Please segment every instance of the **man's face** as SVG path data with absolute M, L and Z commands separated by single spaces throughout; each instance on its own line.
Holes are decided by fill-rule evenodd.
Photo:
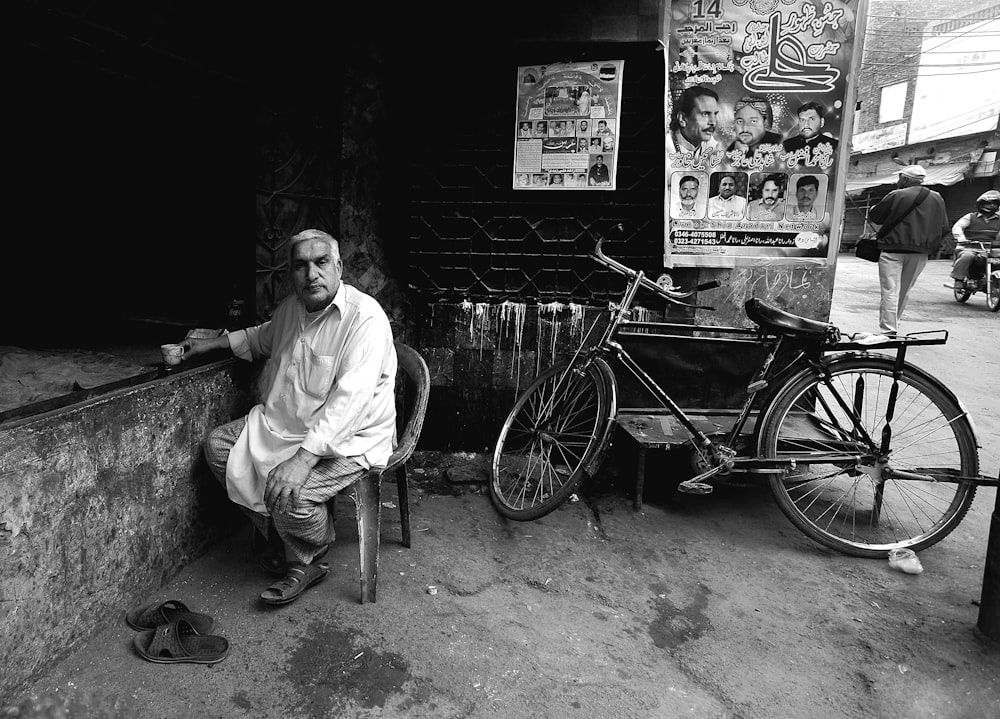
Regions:
M 682 136 L 691 143 L 697 145 L 711 140 L 715 133 L 719 108 L 716 100 L 709 96 L 700 96 L 695 99 L 694 108 L 690 114 L 679 118 Z
M 307 240 L 299 243 L 294 249 L 291 260 L 291 268 L 294 287 L 296 294 L 305 305 L 308 311 L 316 311 L 328 305 L 333 299 L 340 286 L 343 266 L 340 258 L 331 248 L 328 243 L 322 240 Z
M 688 180 L 680 184 L 679 191 L 682 206 L 687 207 L 693 206 L 697 197 L 699 185 L 698 181 Z
M 812 209 L 817 193 L 818 188 L 815 185 L 809 184 L 798 186 L 796 193 L 796 197 L 799 209 L 804 211 Z
M 780 193 L 780 188 L 776 182 L 772 180 L 768 180 L 763 183 L 762 190 L 761 203 L 764 207 L 773 208 L 777 203 Z
M 720 181 L 719 190 L 720 196 L 724 199 L 729 199 L 735 192 L 735 180 L 731 177 L 723 177 Z
M 992 201 L 985 201 L 981 204 L 984 211 L 984 214 L 989 215 L 996 214 L 1000 208 L 1000 202 L 990 200 Z
M 750 105 L 745 105 L 735 113 L 735 126 L 737 139 L 742 143 L 749 146 L 754 146 L 760 141 L 766 131 L 764 119 L 762 115 L 757 109 Z
M 807 139 L 811 139 L 819 134 L 824 125 L 824 121 L 815 110 L 810 108 L 798 114 L 801 136 Z

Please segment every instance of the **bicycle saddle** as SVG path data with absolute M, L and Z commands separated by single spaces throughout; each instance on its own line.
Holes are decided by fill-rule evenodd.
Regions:
M 745 312 L 748 317 L 764 329 L 779 334 L 789 334 L 808 335 L 823 338 L 831 334 L 831 330 L 836 331 L 831 324 L 807 318 L 787 312 L 766 303 L 758 298 L 751 298 L 744 304 Z

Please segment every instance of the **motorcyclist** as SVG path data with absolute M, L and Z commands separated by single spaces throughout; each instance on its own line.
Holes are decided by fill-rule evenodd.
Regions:
M 990 190 L 981 194 L 976 203 L 977 211 L 968 213 L 960 218 L 953 226 L 952 233 L 956 241 L 955 256 L 951 273 L 956 289 L 963 289 L 972 264 L 977 255 L 982 255 L 982 247 L 1000 247 L 1000 191 Z

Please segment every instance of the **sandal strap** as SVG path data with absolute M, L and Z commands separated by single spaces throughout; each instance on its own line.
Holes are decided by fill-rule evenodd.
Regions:
M 277 593 L 282 597 L 310 578 L 310 568 L 314 567 L 325 574 L 329 567 L 328 563 L 318 563 L 314 565 L 295 565 L 289 566 L 285 577 L 271 585 L 268 589 Z
M 189 623 L 183 620 L 172 623 L 160 625 L 156 628 L 154 637 L 147 650 L 148 654 L 154 657 L 165 657 L 176 658 L 189 655 L 188 651 L 182 643 L 182 636 L 198 634 Z
M 294 589 L 296 585 L 301 584 L 303 580 L 306 576 L 306 572 L 296 567 L 292 567 L 287 570 L 286 576 L 282 579 L 271 585 L 270 589 L 275 591 L 283 596 L 286 592 Z M 302 578 L 293 575 L 296 573 L 302 575 Z
M 175 613 L 180 612 L 188 613 L 190 611 L 186 605 L 179 600 L 173 599 L 169 599 L 157 605 L 151 606 L 138 617 L 140 623 L 152 626 L 157 626 L 170 623 L 172 620 L 167 612 L 171 612 Z

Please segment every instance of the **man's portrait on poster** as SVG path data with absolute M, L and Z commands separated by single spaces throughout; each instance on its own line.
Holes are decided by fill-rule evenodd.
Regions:
M 784 196 L 787 177 L 783 174 L 777 173 L 768 174 L 760 173 L 754 173 L 751 177 L 752 194 L 756 196 L 748 204 L 747 216 L 749 220 L 762 221 L 777 221 L 782 219 L 785 212 L 785 201 Z
M 744 173 L 724 172 L 712 174 L 712 185 L 716 192 L 708 198 L 708 217 L 712 219 L 732 221 L 744 219 L 747 202 L 745 195 L 746 189 L 746 177 Z
M 701 219 L 705 217 L 707 200 L 707 174 L 702 172 L 694 171 L 690 173 L 674 173 L 671 178 L 671 195 L 670 216 L 675 219 Z

